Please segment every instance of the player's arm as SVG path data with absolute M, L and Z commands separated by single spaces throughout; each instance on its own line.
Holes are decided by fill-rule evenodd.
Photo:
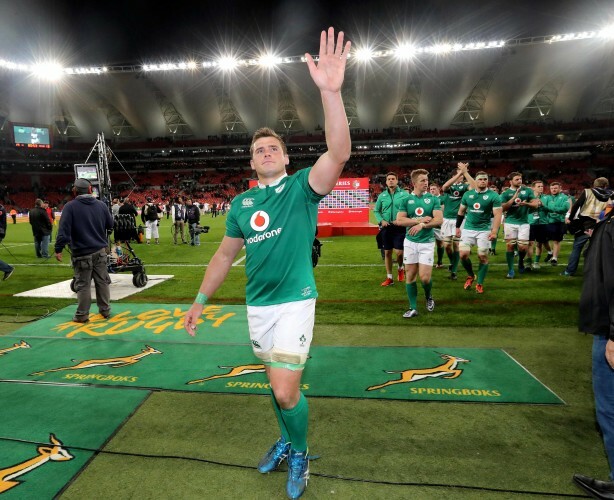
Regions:
M 529 201 L 522 202 L 522 205 L 524 205 L 531 208 L 538 208 L 539 206 L 539 199 L 537 198 L 535 198 Z
M 319 157 L 309 174 L 309 184 L 316 193 L 323 195 L 330 193 L 334 187 L 351 153 L 351 142 L 348 122 L 341 94 L 341 87 L 343 82 L 347 58 L 350 50 L 350 42 L 343 43 L 344 37 L 343 32 L 339 32 L 335 48 L 334 28 L 330 27 L 327 32 L 322 31 L 320 41 L 319 59 L 317 66 L 310 54 L 304 54 L 311 77 L 319 89 L 323 104 L 327 150 L 323 155 Z
M 463 202 L 465 197 L 464 195 L 461 201 L 458 212 L 456 220 L 456 236 L 458 239 L 461 235 L 461 227 L 466 213 L 467 207 Z
M 398 211 L 396 220 L 394 221 L 395 225 L 405 227 L 412 227 L 419 224 L 426 224 L 426 222 L 423 222 L 423 218 L 411 218 L 407 217 L 407 211 Z
M 440 209 L 435 209 L 432 213 L 432 217 L 430 221 L 429 221 L 423 226 L 426 228 L 435 228 L 440 227 L 443 221 L 443 211 Z
M 471 190 L 472 189 L 476 189 L 477 185 L 475 179 L 470 175 L 468 171 L 469 164 L 468 162 L 462 163 L 464 162 L 459 162 L 458 164 L 459 170 L 463 175 L 465 180 L 469 185 Z
M 463 173 L 459 170 L 457 170 L 456 174 L 447 181 L 446 182 L 442 187 L 442 192 L 447 192 L 452 185 L 456 183 L 463 177 Z
M 520 188 L 518 188 L 510 198 L 510 199 L 503 203 L 502 204 L 502 211 L 507 212 L 512 205 L 513 205 L 514 201 L 518 195 Z
M 387 221 L 385 221 L 383 214 L 382 209 L 382 198 L 381 194 L 377 198 L 374 210 L 374 215 L 378 223 L 378 225 L 382 225 L 383 222 L 386 222 L 386 225 L 387 225 Z
M 489 240 L 496 240 L 502 218 L 502 214 L 503 212 L 502 207 L 493 207 L 493 221 L 490 234 L 489 235 Z
M 184 327 L 189 334 L 193 336 L 195 335 L 197 323 L 201 315 L 207 298 L 211 297 L 224 281 L 232 265 L 236 256 L 242 248 L 245 241 L 241 238 L 233 238 L 225 235 L 220 245 L 208 264 L 203 280 L 199 289 L 199 296 L 204 294 L 205 300 L 201 303 L 195 302 L 187 312 L 184 319 Z

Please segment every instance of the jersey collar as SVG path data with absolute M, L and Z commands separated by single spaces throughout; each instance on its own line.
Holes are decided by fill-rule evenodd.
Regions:
M 259 180 L 258 182 L 258 186 L 260 189 L 264 189 L 267 187 L 273 187 L 279 184 L 284 178 L 288 176 L 288 175 L 289 174 L 285 173 L 269 184 L 267 185 L 261 184 Z

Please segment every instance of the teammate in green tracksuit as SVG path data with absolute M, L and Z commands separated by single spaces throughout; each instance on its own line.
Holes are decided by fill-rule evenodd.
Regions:
M 565 222 L 566 216 L 570 212 L 572 204 L 569 196 L 561 191 L 561 184 L 557 182 L 550 183 L 550 194 L 545 196 L 542 201 L 547 214 L 547 232 L 548 240 L 552 242 L 552 253 L 549 252 L 550 262 L 553 266 L 557 266 L 561 242 L 567 230 Z
M 531 264 L 531 269 L 536 270 L 540 268 L 539 262 L 541 257 L 542 248 L 550 249 L 548 242 L 547 231 L 548 212 L 544 206 L 546 195 L 543 194 L 544 184 L 540 179 L 532 182 L 531 187 L 535 196 L 538 201 L 538 208 L 530 208 L 529 213 L 530 234 L 527 255 Z
M 399 282 L 404 282 L 403 253 L 403 242 L 405 235 L 405 228 L 399 226 L 395 223 L 398 212 L 401 210 L 408 195 L 408 192 L 398 186 L 398 176 L 393 172 L 386 173 L 386 189 L 378 196 L 374 210 L 374 214 L 380 228 L 380 235 L 384 253 L 384 258 L 387 277 L 385 281 L 381 283 L 381 286 L 389 286 L 394 284 L 392 269 L 392 255 L 394 250 L 398 267 L 397 276 Z

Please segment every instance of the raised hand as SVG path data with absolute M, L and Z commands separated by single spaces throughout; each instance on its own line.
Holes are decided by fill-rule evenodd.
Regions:
M 338 92 L 342 86 L 347 58 L 350 51 L 351 42 L 347 41 L 344 46 L 343 42 L 344 38 L 344 32 L 338 32 L 336 47 L 335 42 L 334 30 L 331 26 L 327 31 L 321 31 L 319 58 L 317 65 L 309 53 L 304 55 L 312 78 L 315 83 L 321 91 Z

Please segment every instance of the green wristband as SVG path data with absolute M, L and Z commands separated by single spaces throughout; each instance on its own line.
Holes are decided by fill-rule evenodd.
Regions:
M 208 301 L 208 297 L 204 294 L 200 292 L 199 291 L 194 302 L 203 305 L 205 305 L 207 302 Z

